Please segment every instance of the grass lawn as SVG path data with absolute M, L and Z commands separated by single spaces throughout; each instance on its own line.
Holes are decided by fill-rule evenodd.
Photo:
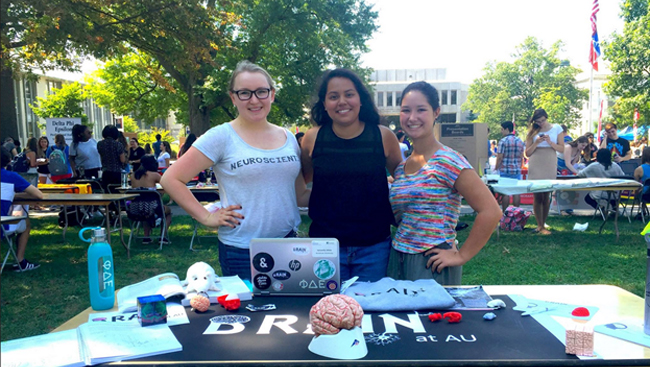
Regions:
M 535 218 L 530 217 L 527 231 L 517 233 L 502 232 L 499 242 L 494 233 L 486 246 L 474 259 L 464 266 L 463 285 L 538 284 L 608 284 L 618 286 L 640 296 L 644 294 L 646 267 L 646 247 L 643 237 L 639 234 L 643 227 L 640 221 L 629 223 L 625 217 L 619 221 L 620 240 L 616 242 L 612 223 L 607 223 L 602 236 L 597 233 L 601 220 L 588 217 L 551 217 L 547 220 L 554 234 L 548 236 L 534 235 L 531 230 Z M 86 259 L 87 245 L 77 238 L 77 229 L 70 230 L 64 243 L 55 216 L 32 220 L 32 234 L 27 251 L 27 258 L 42 264 L 38 270 L 20 274 L 6 268 L 0 279 L 1 341 L 49 332 L 89 306 L 88 276 Z M 216 239 L 206 239 L 194 247 L 205 250 L 194 252 L 188 251 L 193 225 L 188 216 L 174 217 L 171 233 L 172 244 L 165 246 L 162 251 L 153 250 L 157 245 L 144 246 L 138 242 L 133 246 L 131 259 L 127 259 L 125 249 L 121 246 L 117 235 L 112 236 L 117 288 L 126 286 L 163 272 L 174 272 L 184 279 L 187 268 L 196 261 L 207 261 L 219 273 Z M 590 228 L 585 232 L 573 232 L 574 223 L 590 221 Z M 307 233 L 308 217 L 303 218 L 300 234 Z M 469 233 L 468 229 L 459 232 L 459 242 L 463 242 Z M 471 225 L 473 215 L 460 218 Z M 2 242 L 2 256 L 7 252 L 6 243 Z

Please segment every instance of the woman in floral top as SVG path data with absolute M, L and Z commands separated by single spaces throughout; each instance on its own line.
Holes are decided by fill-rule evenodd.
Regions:
M 400 116 L 401 127 L 413 141 L 413 154 L 398 166 L 395 172 L 395 180 L 390 191 L 390 202 L 399 226 L 392 244 L 388 275 L 396 279 L 416 280 L 425 278 L 432 279 L 443 285 L 460 285 L 462 275 L 462 265 L 475 256 L 486 243 L 502 215 L 500 208 L 494 198 L 468 162 L 461 154 L 437 141 L 433 133 L 434 123 L 440 112 L 438 92 L 433 86 L 424 82 L 411 83 L 403 92 Z M 462 196 L 477 213 L 476 220 L 465 243 L 458 250 L 455 230 L 461 206 Z

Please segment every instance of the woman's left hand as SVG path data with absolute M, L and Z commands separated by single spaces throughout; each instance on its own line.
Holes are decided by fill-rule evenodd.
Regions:
M 423 256 L 430 256 L 427 262 L 427 268 L 430 268 L 433 273 L 437 270 L 439 274 L 444 268 L 449 267 L 459 266 L 464 265 L 466 261 L 461 257 L 460 253 L 456 244 L 454 244 L 451 249 L 440 249 L 436 247 L 425 252 Z

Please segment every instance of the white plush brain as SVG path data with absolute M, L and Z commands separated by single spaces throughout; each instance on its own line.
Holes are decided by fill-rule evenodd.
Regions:
M 352 298 L 348 296 L 338 294 L 328 296 L 323 298 L 312 307 L 310 311 L 310 322 L 313 330 L 316 335 L 326 334 L 327 335 L 336 334 L 342 329 L 351 329 L 357 326 L 361 326 L 363 311 L 360 305 Z

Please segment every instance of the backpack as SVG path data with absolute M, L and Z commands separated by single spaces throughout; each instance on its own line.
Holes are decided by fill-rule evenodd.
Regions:
M 28 171 L 30 167 L 30 163 L 26 156 L 24 152 L 21 152 L 13 158 L 10 164 L 11 171 L 17 172 L 21 172 L 23 173 Z
M 508 231 L 523 231 L 528 219 L 532 213 L 521 208 L 513 206 L 509 206 L 505 211 L 500 221 L 499 226 L 501 230 Z
M 48 166 L 49 172 L 50 170 L 51 175 L 55 176 L 64 175 L 68 173 L 68 167 L 64 151 L 57 148 L 53 148 L 52 152 L 50 153 Z

